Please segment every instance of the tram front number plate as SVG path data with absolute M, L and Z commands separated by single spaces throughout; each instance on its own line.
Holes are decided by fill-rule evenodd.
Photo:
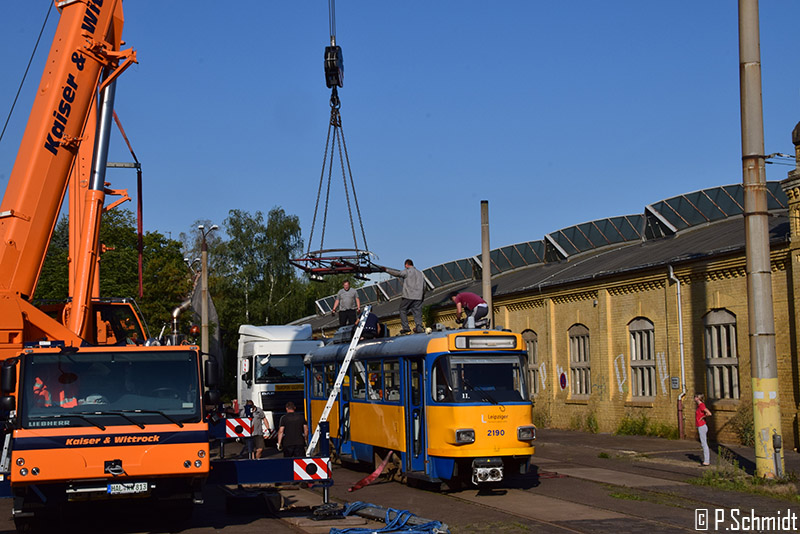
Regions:
M 149 484 L 146 482 L 138 482 L 134 483 L 112 483 L 108 484 L 107 493 L 111 495 L 136 494 L 145 493 L 149 491 Z

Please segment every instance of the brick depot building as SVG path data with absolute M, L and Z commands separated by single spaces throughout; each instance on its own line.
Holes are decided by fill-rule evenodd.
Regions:
M 752 396 L 751 383 L 742 185 L 729 185 L 682 195 L 646 206 L 642 214 L 593 221 L 554 232 L 538 240 L 491 250 L 494 324 L 522 334 L 529 351 L 529 382 L 536 422 L 558 428 L 579 428 L 613 433 L 628 421 L 643 421 L 677 435 L 680 403 L 687 438 L 695 436 L 693 393 L 704 393 L 714 414 L 709 421 L 711 439 L 736 442 L 736 420 L 745 420 Z M 784 447 L 797 448 L 800 441 L 797 415 L 800 404 L 800 373 L 798 369 L 798 334 L 800 323 L 797 295 L 800 290 L 800 170 L 794 170 L 786 181 L 767 183 L 774 316 Z M 428 286 L 424 304 L 425 326 L 456 327 L 454 306 L 446 295 L 453 290 L 481 293 L 480 256 L 423 269 Z M 393 334 L 399 331 L 398 310 L 401 284 L 396 278 L 359 288 L 362 305 L 368 303 Z M 310 323 L 316 332 L 331 337 L 339 322 L 329 314 L 334 297 L 317 301 L 320 314 L 297 322 Z

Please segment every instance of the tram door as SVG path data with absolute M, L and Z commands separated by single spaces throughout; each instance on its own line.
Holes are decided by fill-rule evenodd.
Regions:
M 406 471 L 424 471 L 426 451 L 425 442 L 424 372 L 423 358 L 413 359 L 408 357 L 405 361 L 404 379 L 406 391 L 406 430 L 407 441 L 406 448 Z

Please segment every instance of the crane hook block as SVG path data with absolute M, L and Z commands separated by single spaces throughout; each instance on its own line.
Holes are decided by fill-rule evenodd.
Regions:
M 343 87 L 343 81 L 344 71 L 342 50 L 340 46 L 327 46 L 325 49 L 325 70 L 326 84 L 328 88 L 332 88 L 336 86 Z

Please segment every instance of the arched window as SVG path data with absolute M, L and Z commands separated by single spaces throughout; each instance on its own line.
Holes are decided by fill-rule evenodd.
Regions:
M 656 395 L 656 365 L 654 347 L 654 325 L 650 320 L 641 317 L 635 319 L 629 323 L 630 345 L 630 360 L 632 384 L 631 392 L 633 397 L 652 397 Z
M 531 394 L 535 396 L 539 393 L 541 384 L 540 381 L 542 377 L 540 374 L 538 350 L 538 335 L 533 331 L 528 329 L 521 333 L 522 337 L 526 344 L 528 355 L 528 364 L 531 388 Z
M 568 331 L 569 336 L 570 358 L 570 369 L 572 396 L 588 396 L 591 392 L 591 381 L 590 346 L 589 329 L 585 326 L 581 324 L 575 324 Z
M 706 360 L 708 397 L 714 399 L 739 399 L 739 387 L 738 358 L 735 315 L 724 309 L 718 309 L 707 313 L 704 318 L 705 356 Z

